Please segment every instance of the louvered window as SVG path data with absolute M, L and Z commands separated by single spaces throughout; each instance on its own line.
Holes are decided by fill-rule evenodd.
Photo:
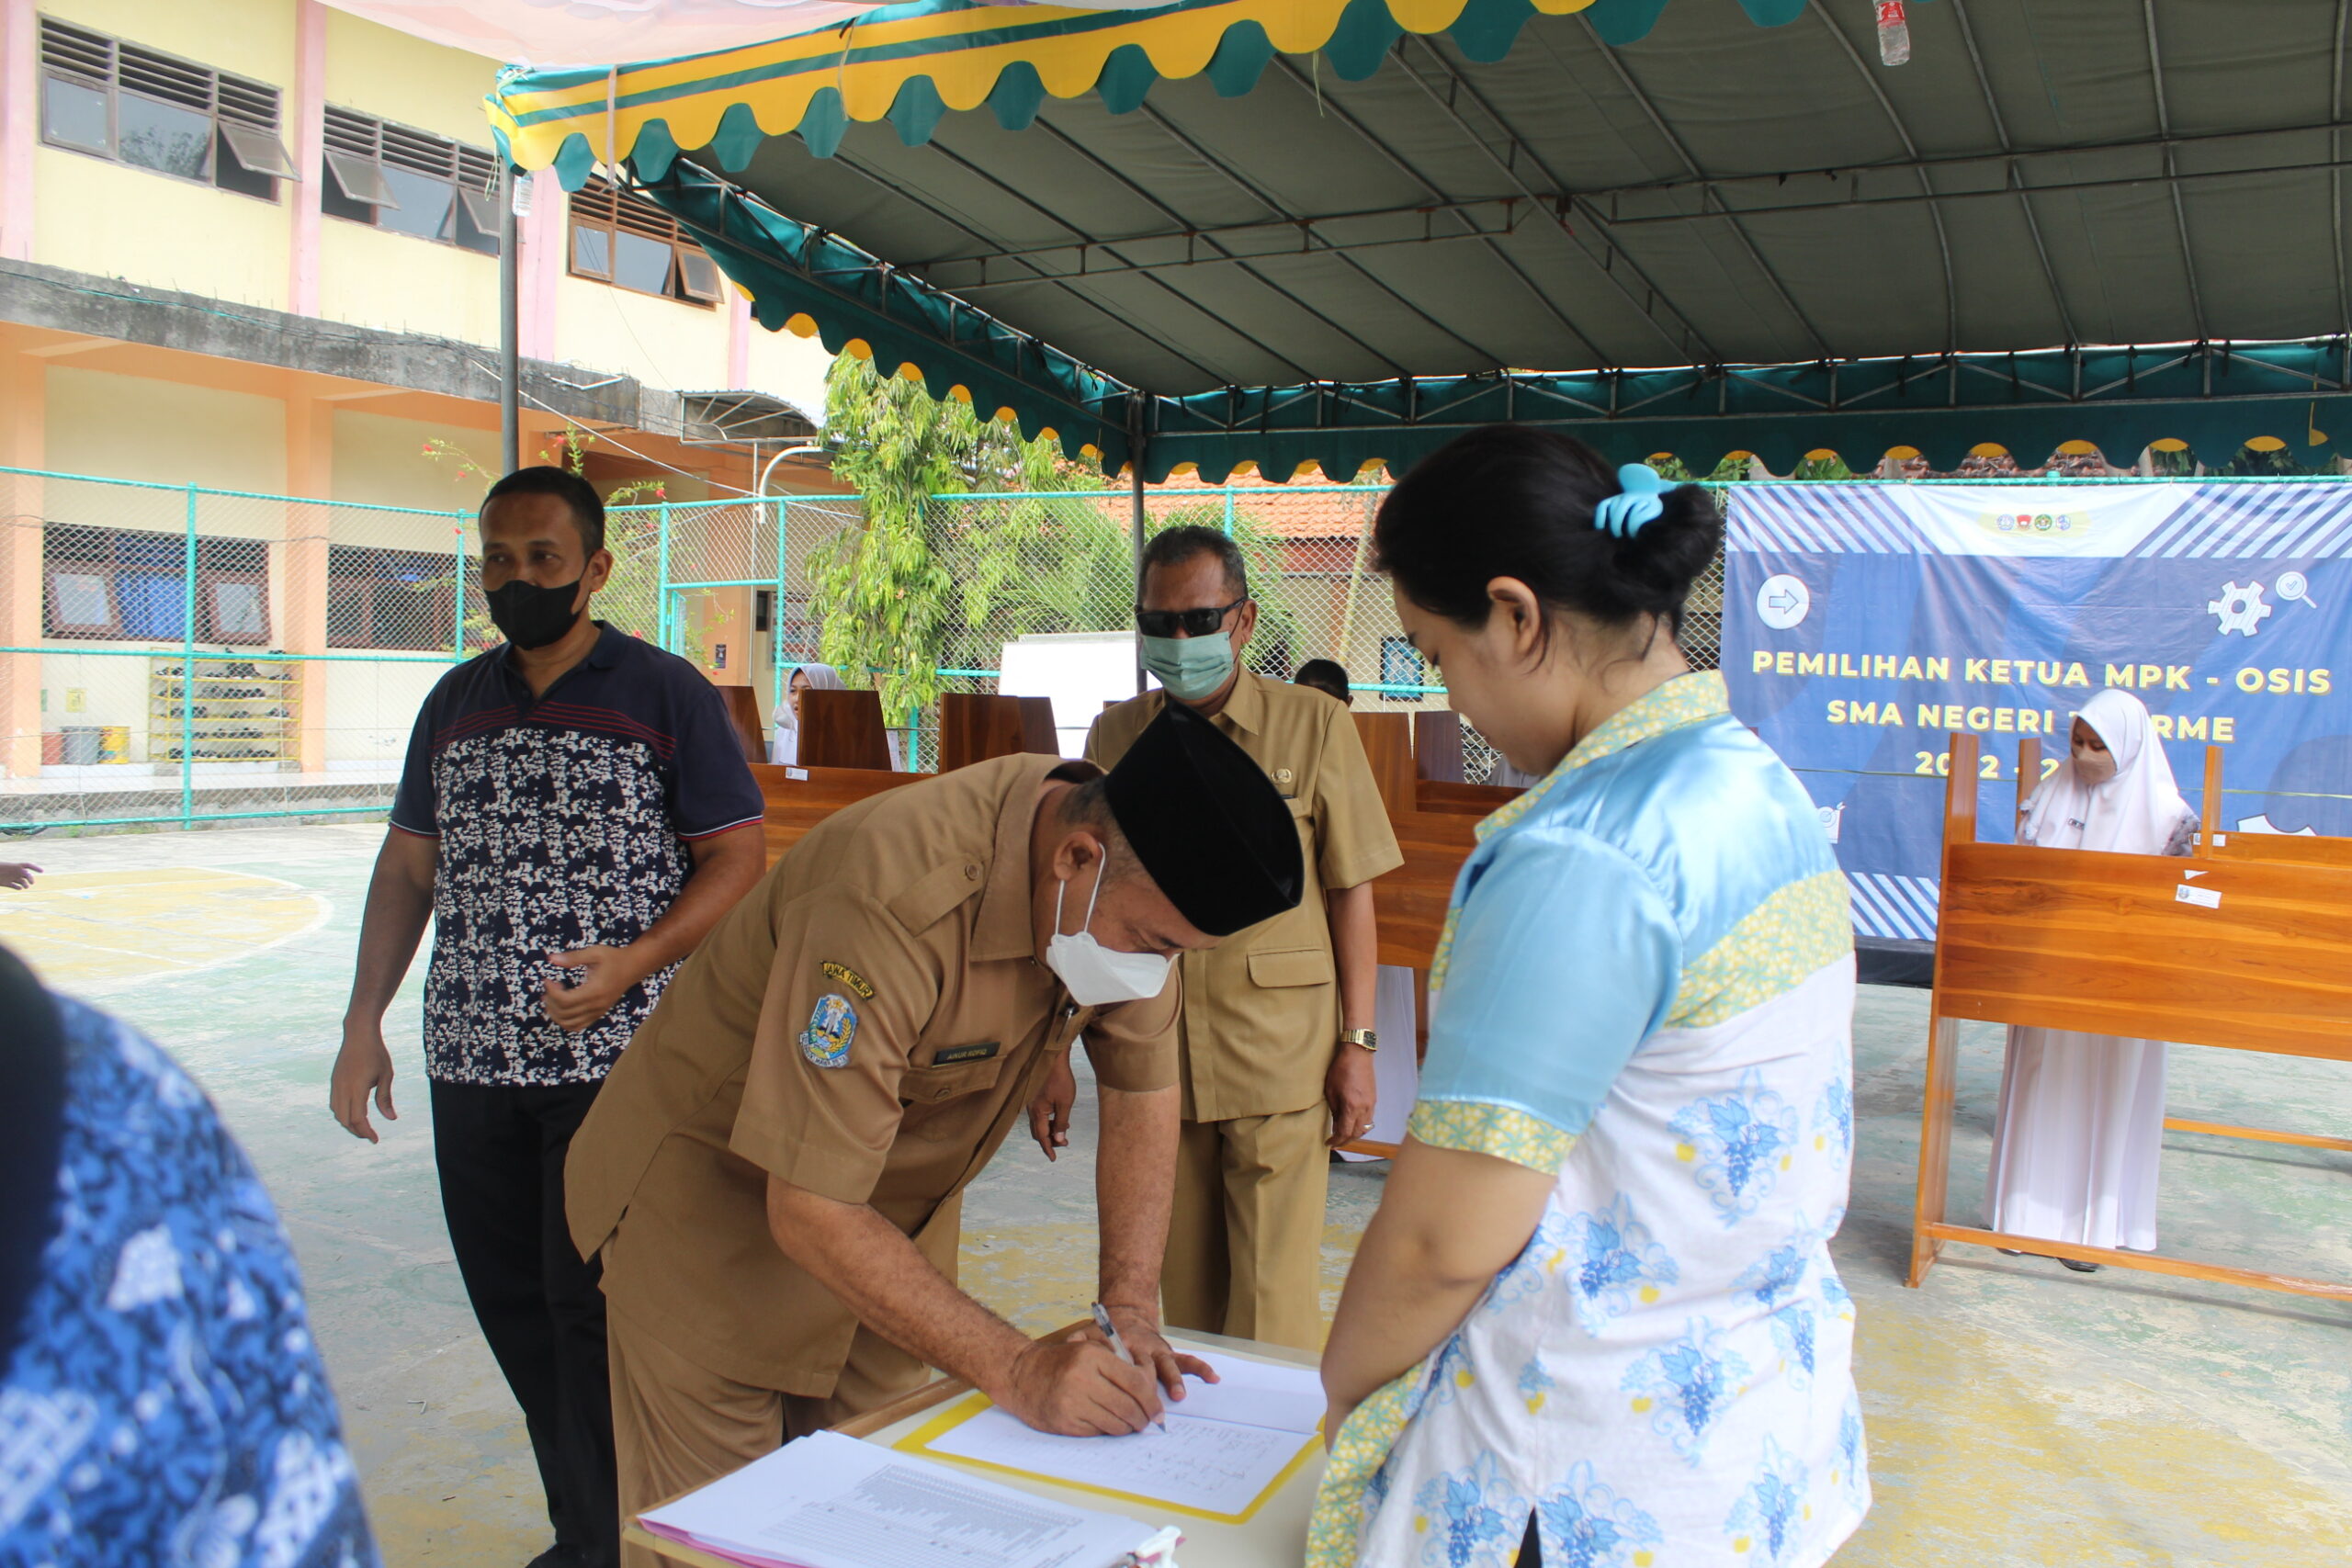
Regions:
M 329 214 L 491 254 L 497 254 L 498 161 L 490 152 L 331 105 L 324 117 L 324 159 L 328 176 L 322 184 L 322 209 Z
M 637 291 L 707 306 L 720 297 L 720 275 L 713 261 L 671 215 L 647 198 L 618 189 L 599 175 L 571 197 L 570 271 L 574 276 L 596 279 Z
M 218 71 L 56 19 L 40 19 L 43 140 L 55 145 L 274 201 L 278 180 L 296 177 L 279 134 L 280 95 L 275 86 Z

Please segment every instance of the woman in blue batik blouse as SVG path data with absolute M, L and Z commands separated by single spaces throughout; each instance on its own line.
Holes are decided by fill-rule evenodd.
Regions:
M 0 1568 L 378 1568 L 379 1562 L 286 1237 L 258 1178 L 199 1089 L 151 1042 L 95 1009 L 48 994 L 14 955 L 0 948 Z
M 1855 982 L 1845 885 L 1807 795 L 1774 755 L 1729 713 L 1720 675 L 1691 672 L 1674 643 L 1687 595 L 1721 538 L 1712 501 L 1636 465 L 1615 472 L 1576 440 L 1519 426 L 1466 434 L 1407 474 L 1380 509 L 1374 540 L 1408 635 L 1442 672 L 1452 705 L 1536 784 L 1478 827 L 1434 964 L 1429 1053 L 1408 1136 L 1350 1275 L 1323 1363 L 1333 1451 L 1307 1544 L 1309 1566 L 1434 1564 L 1448 1568 L 1814 1568 L 1854 1530 L 1868 1504 L 1861 1423 L 1850 1371 L 1853 1309 L 1826 1250 L 1846 1205 L 1852 1133 L 1850 1021 Z

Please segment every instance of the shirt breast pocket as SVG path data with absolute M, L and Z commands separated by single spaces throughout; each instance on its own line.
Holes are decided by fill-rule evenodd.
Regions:
M 1257 987 L 1269 988 L 1307 987 L 1334 983 L 1335 970 L 1331 954 L 1327 948 L 1312 948 L 1250 953 L 1247 958 L 1250 979 Z
M 958 1100 L 996 1088 L 1005 1065 L 1001 1055 L 983 1060 L 941 1065 L 913 1066 L 903 1071 L 898 1095 L 902 1106 L 910 1111 L 948 1106 Z

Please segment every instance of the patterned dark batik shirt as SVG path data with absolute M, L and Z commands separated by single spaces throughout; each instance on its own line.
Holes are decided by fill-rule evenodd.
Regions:
M 548 963 L 549 955 L 596 944 L 627 946 L 665 914 L 692 869 L 685 843 L 763 820 L 763 800 L 718 691 L 688 662 L 605 626 L 593 651 L 535 700 L 503 644 L 453 670 L 437 683 L 420 712 L 390 821 L 396 829 L 439 840 L 434 901 L 436 934 L 426 983 L 424 1037 L 428 1077 L 443 1082 L 539 1087 L 600 1081 L 652 1008 L 675 964 L 630 987 L 600 1021 L 572 1034 L 544 1015 L 544 987 L 576 975 Z

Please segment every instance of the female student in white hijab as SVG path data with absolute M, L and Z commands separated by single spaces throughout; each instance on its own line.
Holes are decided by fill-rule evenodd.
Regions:
M 770 761 L 779 765 L 792 765 L 797 762 L 800 694 L 808 689 L 845 690 L 845 683 L 836 668 L 825 663 L 806 663 L 791 668 L 786 681 L 786 701 L 775 711 Z
M 798 761 L 798 750 L 801 694 L 808 690 L 845 690 L 846 684 L 835 666 L 814 662 L 792 667 L 786 682 L 786 704 L 776 713 L 771 746 L 771 763 L 791 766 Z M 902 730 L 885 731 L 891 771 L 906 771 L 901 742 Z
M 2166 1045 L 2160 1042 L 2013 1025 L 2009 1032 L 1988 1181 L 1987 1202 L 1994 1229 L 2088 1246 L 2153 1251 L 2165 1094 Z M 2073 722 L 2071 754 L 2034 793 L 2019 816 L 2018 842 L 2043 847 L 2143 854 L 2186 855 L 2197 819 L 2182 797 L 2146 707 L 2131 693 L 2110 688 L 2090 698 Z M 2069 1269 L 2092 1272 L 2098 1265 L 2062 1259 Z

